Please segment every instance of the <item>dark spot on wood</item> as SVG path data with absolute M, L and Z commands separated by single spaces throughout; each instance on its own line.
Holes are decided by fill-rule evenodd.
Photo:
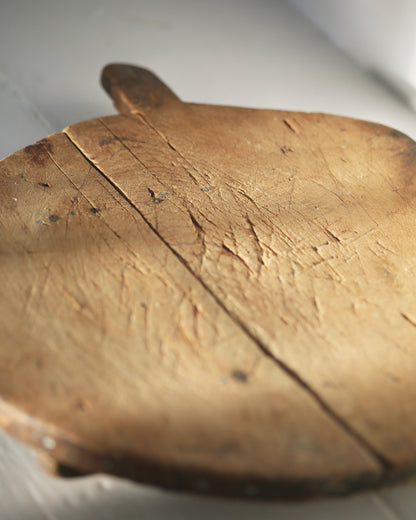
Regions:
M 148 141 L 144 140 L 140 140 L 135 137 L 127 136 L 119 136 L 118 139 L 122 141 L 130 142 L 135 143 L 144 144 Z
M 43 187 L 46 188 L 50 188 L 50 184 L 49 183 L 39 182 L 38 185 Z
M 281 146 L 281 152 L 286 155 L 288 153 L 293 152 L 293 149 L 287 146 L 283 146 L 282 148 Z
M 405 162 L 408 176 L 413 182 L 416 174 L 415 168 L 416 170 L 416 142 L 412 141 L 408 136 L 406 139 L 406 145 L 405 149 L 398 154 Z
M 156 197 L 155 192 L 149 188 L 147 188 L 148 191 L 153 201 L 153 202 L 158 204 L 164 201 L 164 197 L 168 196 L 166 194 L 160 194 L 159 197 Z M 159 198 L 163 195 L 165 196 L 161 198 Z
M 57 222 L 59 220 L 59 216 L 58 216 L 54 214 L 50 216 L 49 217 L 49 221 L 52 222 Z
M 90 211 L 91 213 L 95 214 L 99 213 L 100 210 L 98 208 L 92 207 L 91 206 Z
M 237 369 L 232 372 L 231 375 L 234 379 L 240 382 L 242 382 L 244 383 L 248 381 L 248 374 L 243 371 Z
M 236 453 L 240 451 L 238 447 L 234 444 L 232 443 L 227 443 L 219 447 L 219 453 L 222 455 L 224 455 L 232 453 Z
M 388 134 L 388 136 L 396 139 L 399 138 L 407 137 L 406 135 L 399 131 L 394 129 L 391 129 Z
M 88 409 L 92 407 L 91 406 L 90 402 L 83 398 L 78 398 L 75 403 L 75 406 L 79 411 L 84 412 Z
M 116 139 L 112 136 L 108 136 L 108 137 L 103 138 L 99 140 L 99 146 L 104 146 L 109 144 L 115 140 Z
M 209 187 L 201 187 L 201 191 L 203 192 L 207 192 L 211 190 L 210 189 Z
M 397 384 L 401 383 L 401 379 L 394 374 L 395 373 L 389 372 L 385 372 L 385 375 L 388 379 Z
M 38 142 L 31 145 L 25 147 L 24 151 L 30 158 L 32 162 L 39 166 L 45 166 L 50 158 L 48 154 L 52 153 L 53 148 L 50 142 L 46 139 L 43 139 Z

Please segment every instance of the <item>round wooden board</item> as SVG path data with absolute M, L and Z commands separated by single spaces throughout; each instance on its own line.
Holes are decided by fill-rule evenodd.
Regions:
M 0 425 L 7 431 L 50 455 L 59 465 L 86 473 L 101 471 L 171 488 L 223 495 L 268 498 L 299 498 L 327 494 L 341 494 L 391 482 L 412 475 L 416 466 L 416 180 L 416 144 L 398 132 L 376 124 L 328 115 L 184 104 L 150 72 L 130 66 L 114 65 L 105 68 L 102 82 L 123 114 L 76 124 L 16 153 L 0 162 Z

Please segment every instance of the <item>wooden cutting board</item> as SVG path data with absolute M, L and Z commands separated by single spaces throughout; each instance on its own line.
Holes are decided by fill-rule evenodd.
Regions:
M 341 494 L 397 481 L 415 473 L 416 457 L 416 144 L 403 134 L 381 125 L 331 115 L 224 107 L 183 103 L 149 71 L 125 65 L 110 65 L 103 71 L 103 84 L 123 114 L 81 122 L 11 155 L 0 163 L 0 427 L 49 456 L 59 471 L 69 467 L 82 473 L 103 471 L 151 484 L 204 493 L 267 498 L 299 498 L 328 494 Z

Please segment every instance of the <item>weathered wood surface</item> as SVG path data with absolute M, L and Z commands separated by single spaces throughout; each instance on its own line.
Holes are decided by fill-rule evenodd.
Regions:
M 294 496 L 344 492 L 389 481 L 412 473 L 416 464 L 416 368 L 415 233 L 415 144 L 403 135 L 382 126 L 333 116 L 183 104 L 148 72 L 119 66 L 105 69 L 103 84 L 124 114 L 80 123 L 12 155 L 0 163 L 0 272 L 2 292 L 0 303 L 0 423 L 7 431 L 49 453 L 58 462 L 85 472 L 104 471 L 166 486 L 233 495 Z

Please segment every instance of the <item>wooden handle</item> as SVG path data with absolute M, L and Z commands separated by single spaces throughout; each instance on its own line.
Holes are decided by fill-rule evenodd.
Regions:
M 109 64 L 102 70 L 101 81 L 103 87 L 113 100 L 115 106 L 120 113 L 128 113 L 146 112 L 174 103 L 180 103 L 179 98 L 158 78 L 149 70 L 131 65 L 125 64 Z

